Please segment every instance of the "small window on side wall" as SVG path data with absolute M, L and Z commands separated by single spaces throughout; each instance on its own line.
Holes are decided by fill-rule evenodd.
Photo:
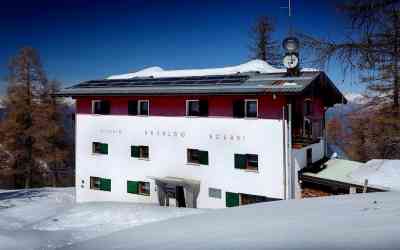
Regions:
M 234 157 L 234 167 L 237 169 L 242 169 L 254 171 L 258 171 L 258 155 L 256 154 L 235 154 Z
M 131 146 L 131 157 L 135 158 L 144 159 L 149 159 L 149 147 L 147 146 Z
M 207 165 L 209 164 L 208 155 L 208 151 L 203 151 L 195 149 L 187 149 L 187 162 L 190 163 L 196 164 Z
M 304 114 L 305 116 L 312 115 L 313 112 L 312 101 L 313 100 L 307 99 L 304 102 Z
M 95 154 L 103 154 L 107 155 L 108 153 L 108 144 L 104 143 L 97 142 L 93 142 L 92 145 L 92 152 Z
M 92 103 L 92 113 L 95 114 L 100 114 L 104 115 L 106 114 L 110 114 L 110 101 L 102 100 L 93 100 Z
M 209 197 L 219 199 L 221 199 L 222 195 L 221 189 L 211 188 L 209 188 Z

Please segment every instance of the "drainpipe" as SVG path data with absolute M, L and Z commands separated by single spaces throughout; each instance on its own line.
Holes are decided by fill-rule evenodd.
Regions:
M 292 127 L 291 129 L 292 125 L 291 123 L 292 119 L 292 105 L 290 102 L 288 105 L 288 130 L 287 134 L 288 144 L 288 158 L 287 162 L 288 170 L 287 169 L 288 177 L 288 194 L 287 198 L 290 199 L 294 199 L 294 192 L 293 188 L 294 178 L 294 171 L 292 161 Z
M 287 135 L 286 137 L 287 129 L 287 121 L 286 117 L 285 106 L 283 106 L 282 109 L 282 120 L 283 138 L 283 192 L 284 198 L 286 201 L 287 197 L 287 147 Z

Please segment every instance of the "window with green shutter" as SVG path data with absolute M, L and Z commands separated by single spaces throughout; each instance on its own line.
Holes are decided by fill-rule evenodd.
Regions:
M 196 149 L 187 149 L 187 162 L 190 163 L 198 164 L 207 165 L 209 164 L 208 153 L 208 151 L 204 151 Z
M 131 146 L 131 157 L 136 158 L 144 159 L 148 159 L 149 157 L 149 147 L 147 146 Z
M 93 153 L 100 154 L 108 154 L 108 144 L 104 143 L 97 142 L 93 142 L 93 147 L 92 145 L 93 151 Z
M 258 171 L 258 155 L 256 154 L 235 154 L 234 157 L 234 167 L 237 169 L 244 169 L 254 171 Z
M 131 157 L 138 158 L 139 158 L 140 154 L 140 151 L 139 146 L 131 146 Z
M 235 166 L 233 166 L 237 169 L 245 169 L 246 167 L 247 162 L 247 158 L 246 155 L 240 154 L 235 154 L 234 157 L 235 162 Z
M 100 190 L 105 191 L 111 191 L 111 179 L 109 179 L 101 178 L 100 181 Z
M 130 193 L 134 194 L 138 194 L 139 187 L 138 182 L 134 181 L 127 181 L 127 192 Z
M 150 195 L 150 184 L 149 182 L 137 181 L 127 181 L 127 192 L 132 194 L 136 194 L 148 196 Z
M 240 197 L 238 193 L 236 193 L 226 192 L 226 207 L 232 207 L 239 206 L 240 204 Z
M 206 165 L 208 165 L 209 162 L 208 157 L 208 151 L 199 151 L 199 164 Z

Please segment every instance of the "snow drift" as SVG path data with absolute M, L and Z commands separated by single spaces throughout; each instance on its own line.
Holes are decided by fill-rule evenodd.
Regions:
M 146 68 L 142 70 L 132 73 L 116 75 L 109 76 L 107 79 L 128 79 L 138 77 L 148 77 L 158 78 L 179 77 L 199 76 L 216 75 L 229 75 L 233 74 L 254 72 L 265 73 L 279 73 L 286 72 L 286 69 L 280 68 L 276 68 L 272 66 L 265 61 L 256 59 L 239 65 L 226 67 L 216 68 L 195 69 L 173 70 L 165 70 L 157 66 Z M 305 68 L 301 71 L 318 71 L 315 69 Z

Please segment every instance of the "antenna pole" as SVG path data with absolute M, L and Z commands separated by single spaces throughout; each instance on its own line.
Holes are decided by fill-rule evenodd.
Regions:
M 291 0 L 288 0 L 288 8 L 289 24 L 289 36 L 292 36 L 292 13 L 291 13 L 292 11 Z

